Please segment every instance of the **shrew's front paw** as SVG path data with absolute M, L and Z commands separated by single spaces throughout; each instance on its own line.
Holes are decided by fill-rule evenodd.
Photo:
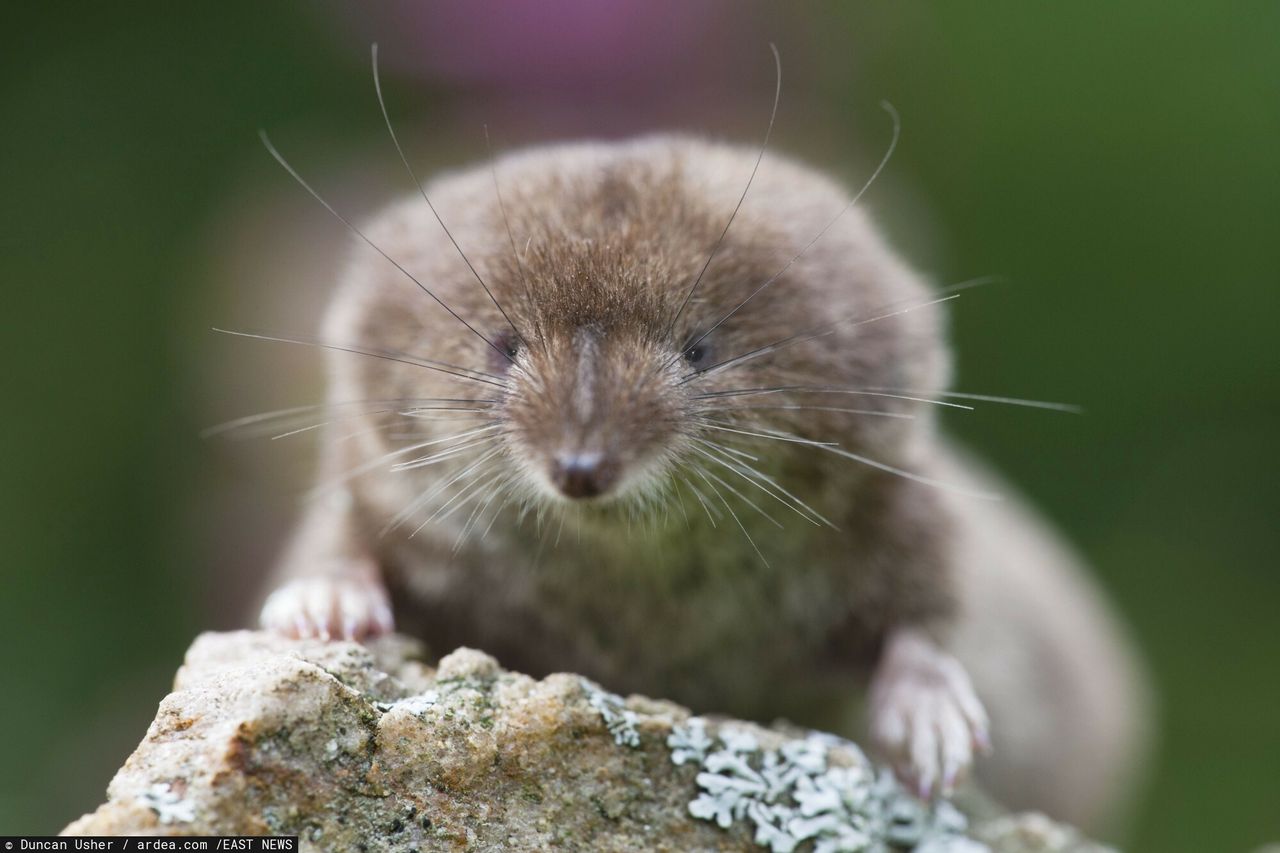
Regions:
M 870 732 L 873 742 L 894 764 L 900 778 L 923 799 L 951 792 L 957 779 L 971 765 L 975 750 L 985 751 L 990 748 L 987 716 L 962 665 L 919 631 L 903 630 L 891 635 L 872 682 L 869 700 Z
M 320 577 L 295 580 L 279 588 L 266 599 L 260 618 L 261 627 L 297 638 L 343 639 L 354 640 L 368 638 L 391 632 L 394 626 L 391 608 L 385 588 L 378 578 L 363 577 Z

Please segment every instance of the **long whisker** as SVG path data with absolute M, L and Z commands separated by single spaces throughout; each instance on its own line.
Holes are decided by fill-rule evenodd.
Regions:
M 487 467 L 475 473 L 470 482 L 464 483 L 461 489 L 446 500 L 443 505 L 437 508 L 420 524 L 409 534 L 411 539 L 434 521 L 441 517 L 441 513 L 450 507 L 460 507 L 469 501 L 474 492 L 477 482 L 482 482 L 481 478 L 487 476 L 490 472 Z M 452 514 L 452 510 L 444 513 L 445 517 Z M 466 495 L 466 501 L 457 502 Z
M 838 447 L 817 446 L 821 449 L 897 476 L 945 491 L 968 497 L 991 501 L 999 501 L 1003 499 L 1000 494 L 972 489 L 922 475 L 848 451 Z
M 425 416 L 418 416 L 410 418 L 399 413 L 403 416 L 395 425 L 401 432 L 387 432 L 386 437 L 390 440 L 399 442 L 419 440 L 429 438 L 437 433 L 433 427 L 418 427 L 415 421 L 428 420 L 433 424 L 448 423 L 463 426 L 473 426 L 477 423 L 493 424 L 494 420 L 492 416 L 482 418 L 477 415 L 468 415 L 440 416 L 429 418 Z
M 777 114 L 780 99 L 782 76 L 780 55 L 776 46 L 771 42 L 770 46 L 775 62 L 775 94 L 770 118 L 764 139 L 747 183 L 722 232 L 713 247 L 709 256 L 672 319 L 666 333 L 669 338 L 683 312 L 689 303 L 724 241 L 727 234 L 744 202 L 766 152 Z
M 440 439 L 433 439 L 425 442 L 420 442 L 388 452 L 352 468 L 335 477 L 313 487 L 307 492 L 307 499 L 314 500 L 358 477 L 375 469 L 389 462 L 395 458 L 440 443 Z
M 812 393 L 835 394 L 878 397 L 916 402 L 950 408 L 972 411 L 973 406 L 923 397 L 862 389 L 852 389 L 833 386 L 809 385 L 783 385 L 769 387 L 730 389 L 694 395 L 694 400 L 729 398 L 787 392 L 798 393 Z
M 209 427 L 201 431 L 201 437 L 206 438 L 264 423 L 294 420 L 300 416 L 330 409 L 346 409 L 350 407 L 389 406 L 416 403 L 496 403 L 496 400 L 461 398 L 391 398 L 319 403 L 285 408 L 243 416 Z M 350 412 L 349 416 L 358 416 L 362 411 Z
M 481 493 L 486 486 L 502 476 L 502 470 L 491 473 L 486 471 L 485 475 L 478 476 L 469 484 L 442 505 L 423 523 L 423 527 L 433 522 L 441 522 L 463 507 Z
M 264 341 L 306 346 L 376 358 L 432 370 L 448 375 L 497 387 L 505 390 L 507 386 L 499 377 L 484 372 L 436 361 L 416 357 L 397 351 L 329 343 L 305 336 L 289 337 L 230 330 L 214 327 L 213 331 L 234 336 Z
M 1002 396 L 949 391 L 915 391 L 908 389 L 896 389 L 887 388 L 873 390 L 915 394 L 932 394 L 936 396 L 1007 405 L 1048 410 L 1074 414 L 1083 414 L 1083 407 L 1073 404 Z
M 713 529 L 717 527 L 716 516 L 713 512 L 706 499 L 698 488 L 686 477 L 681 477 L 682 483 L 692 491 L 706 513 L 710 524 L 712 525 Z
M 485 505 L 497 494 L 491 490 L 488 499 L 477 503 L 472 510 L 465 521 L 461 530 L 456 538 L 452 549 L 452 553 L 457 554 L 460 550 L 473 525 L 477 518 L 478 514 Z M 489 481 L 491 484 L 501 473 L 495 475 Z
M 278 440 L 309 432 L 362 415 L 367 416 L 394 412 L 402 418 L 422 419 L 426 416 L 389 408 L 342 414 L 329 419 L 315 423 L 310 423 L 279 433 L 270 436 L 271 440 Z M 435 411 L 462 412 L 474 414 L 486 414 L 488 409 L 456 407 L 440 407 L 432 409 L 417 407 L 414 412 L 430 410 Z M 454 418 L 457 419 L 472 420 L 475 418 Z M 378 426 L 375 430 L 382 427 Z
M 386 429 L 386 425 L 382 424 L 375 425 L 345 432 L 333 436 L 331 440 L 334 445 L 352 441 L 363 436 L 381 432 Z M 416 441 L 428 438 L 426 433 L 409 434 L 403 433 L 386 433 L 387 439 L 395 442 Z
M 838 530 L 834 524 L 783 488 L 773 479 L 759 470 L 716 453 L 720 446 L 704 440 L 694 439 L 710 448 L 710 452 L 695 447 L 695 451 L 719 465 L 726 468 L 753 485 L 807 521 L 817 526 L 825 525 Z M 790 502 L 782 497 L 778 492 L 790 499 Z
M 428 288 L 402 265 L 376 244 L 360 229 L 340 213 L 313 188 L 301 176 L 274 146 L 265 131 L 259 131 L 260 138 L 264 146 L 274 159 L 313 197 L 354 234 L 394 266 L 432 299 L 469 330 L 505 359 L 514 364 L 514 360 L 500 347 L 476 329 L 443 300 Z
M 780 410 L 811 411 L 821 411 L 903 419 L 915 419 L 915 414 L 842 407 L 822 406 L 790 405 L 779 404 L 777 405 L 757 405 L 735 406 L 729 411 Z M 723 412 L 723 408 L 708 408 L 695 411 L 700 414 Z
M 951 285 L 936 291 L 933 298 L 923 301 L 908 299 L 896 300 L 876 310 L 884 311 L 907 302 L 914 302 L 901 309 L 866 317 L 857 314 L 848 316 L 834 322 L 802 331 L 686 375 L 681 380 L 682 384 L 700 376 L 719 371 L 740 363 L 798 344 L 818 339 L 832 333 L 847 323 L 856 326 L 864 325 L 948 301 L 955 298 L 962 291 L 995 283 L 1004 280 L 999 276 L 981 276 Z
M 694 470 L 706 483 L 733 519 L 753 549 L 765 565 L 769 567 L 769 563 L 745 527 L 732 507 L 703 471 L 699 468 Z
M 909 308 L 860 320 L 853 317 L 848 317 L 834 323 L 795 334 L 699 370 L 690 373 L 682 377 L 679 384 L 684 384 L 697 378 L 715 372 L 720 372 L 732 366 L 799 344 L 819 339 L 832 334 L 841 326 L 847 323 L 854 325 L 862 325 L 906 313 L 917 308 L 938 304 L 958 298 L 959 293 L 931 300 Z
M 468 441 L 459 445 L 446 448 L 415 460 L 394 465 L 390 470 L 395 473 L 432 466 L 446 459 L 451 458 L 473 448 L 494 442 L 498 438 L 494 436 L 488 436 L 472 441 Z M 479 429 L 464 435 L 474 435 L 486 431 L 491 431 L 494 427 Z M 461 440 L 464 436 L 455 436 L 450 440 Z
M 561 513 L 560 516 L 556 534 L 553 543 L 553 548 L 558 549 L 562 533 L 563 533 L 566 517 L 564 513 Z M 630 532 L 630 520 L 628 517 L 628 535 Z
M 517 497 L 513 494 L 509 492 L 503 500 L 495 509 L 489 521 L 480 537 L 481 541 L 485 540 L 497 519 L 506 507 L 512 503 Z M 509 490 L 512 483 L 516 481 L 515 476 L 498 488 Z
M 717 422 L 713 422 L 706 419 L 700 419 L 699 423 L 706 428 L 758 438 L 781 440 L 807 445 L 815 446 L 834 447 L 839 445 L 834 442 L 817 442 L 799 437 L 787 436 L 765 432 L 759 432 L 737 429 L 721 425 Z
M 500 428 L 502 424 L 494 422 L 482 427 L 466 430 L 446 436 L 434 438 L 426 443 L 417 445 L 419 447 L 432 446 L 446 443 L 453 441 L 464 440 L 472 436 L 494 431 Z
M 431 499 L 462 478 L 469 476 L 481 466 L 501 452 L 502 448 L 498 447 L 483 454 L 469 465 L 450 477 L 438 483 L 433 487 L 426 490 L 395 515 L 381 531 L 379 535 L 384 535 L 404 524 L 410 518 L 429 503 Z M 411 532 L 410 539 L 426 526 L 426 521 Z
M 955 284 L 938 291 L 938 295 L 925 301 L 917 301 L 900 309 L 867 317 L 856 314 L 845 317 L 832 323 L 810 328 L 687 374 L 681 378 L 680 385 L 699 377 L 721 371 L 737 364 L 798 344 L 804 343 L 830 335 L 846 324 L 854 327 L 869 324 L 956 299 L 961 291 L 988 284 L 1001 279 L 993 276 L 984 276 Z M 890 308 L 910 300 L 897 300 L 878 310 Z
M 501 475 L 497 480 L 496 484 L 489 486 L 489 495 L 482 503 L 478 503 L 476 508 L 467 522 L 454 545 L 454 553 L 458 552 L 468 536 L 479 524 L 484 519 L 484 514 L 497 498 L 503 494 L 513 481 L 515 475 L 509 473 L 505 475 Z M 502 505 L 499 506 L 490 522 L 490 526 L 496 518 L 497 513 L 501 511 Z M 485 536 L 489 529 L 488 525 L 485 529 Z
M 312 423 L 270 435 L 270 440 L 275 441 L 317 430 L 340 422 L 346 418 L 356 416 L 352 414 L 348 414 L 316 423 Z M 394 410 L 388 409 L 378 409 L 354 414 L 364 414 L 371 415 L 384 414 Z
M 1002 500 L 1001 496 L 993 493 L 971 489 L 915 473 L 844 449 L 832 443 L 819 442 L 788 434 L 761 428 L 764 432 L 753 434 L 758 437 L 775 439 L 814 447 L 901 477 L 949 492 L 986 500 Z M 703 426 L 713 426 L 704 422 Z
M 528 276 L 520 253 L 516 247 L 510 222 L 498 178 L 497 167 L 487 123 L 484 127 L 484 134 L 490 162 L 490 169 L 496 196 L 513 257 L 516 262 L 526 296 L 527 305 L 532 306 L 534 302 Z M 531 311 L 533 328 L 541 343 L 546 353 L 548 344 L 541 328 L 541 322 L 536 311 Z
M 395 473 L 435 466 L 443 462 L 461 455 L 470 450 L 494 443 L 498 437 L 491 436 L 464 443 L 456 447 L 449 447 L 410 463 L 399 464 L 392 469 Z
M 783 276 L 792 265 L 801 258 L 863 197 L 887 165 L 897 146 L 901 128 L 900 118 L 895 108 L 886 100 L 880 104 L 891 116 L 893 124 L 892 137 L 885 153 L 870 176 L 858 191 L 842 209 L 796 254 L 777 272 L 758 287 L 693 341 L 686 349 L 694 347 L 736 314 L 759 294 Z
M 708 470 L 705 473 L 727 489 L 734 495 L 746 503 L 754 510 L 781 530 L 784 526 L 756 503 L 741 492 L 731 484 L 726 481 L 713 472 Z
M 479 407 L 435 405 L 419 405 L 397 411 L 403 417 L 427 420 L 443 419 L 434 415 L 425 413 L 450 412 L 450 413 L 483 412 L 489 411 L 490 407 Z
M 684 497 L 676 482 L 672 484 L 671 493 L 674 496 L 676 505 L 680 511 L 685 523 L 686 530 L 690 530 L 692 525 L 687 509 L 684 503 Z
M 708 439 L 703 438 L 698 440 L 706 442 L 715 446 L 722 451 L 729 453 L 740 458 L 749 460 L 753 462 L 759 462 L 759 457 L 746 452 L 740 449 L 732 447 L 726 444 L 721 444 L 716 442 L 712 442 Z
M 393 127 L 385 102 L 380 81 L 378 61 L 378 47 L 375 42 L 371 47 L 372 72 L 378 103 L 387 129 L 401 161 L 439 224 L 461 258 L 495 306 L 519 338 L 523 337 L 472 263 L 463 251 L 428 196 L 421 181 L 410 164 L 404 152 Z
M 808 512 L 815 518 L 835 529 L 833 524 L 810 506 L 786 489 L 774 478 L 757 467 L 742 461 L 742 456 L 758 462 L 758 457 L 751 456 L 728 444 L 702 437 L 693 439 L 728 464 L 736 466 L 743 473 L 768 484 Z M 737 457 L 732 459 L 730 454 Z

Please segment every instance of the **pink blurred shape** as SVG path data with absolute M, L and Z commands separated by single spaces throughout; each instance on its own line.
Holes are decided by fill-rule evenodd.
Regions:
M 387 3 L 359 5 L 359 18 L 351 21 L 383 45 L 383 62 L 400 73 L 444 79 L 457 83 L 562 96 L 576 93 L 638 94 L 681 82 L 704 81 L 729 64 L 728 55 L 741 55 L 744 48 L 763 49 L 758 39 L 744 33 L 749 6 L 723 0 L 528 0 L 500 3 L 483 0 L 397 0 Z M 351 16 L 353 7 L 343 4 L 340 13 Z

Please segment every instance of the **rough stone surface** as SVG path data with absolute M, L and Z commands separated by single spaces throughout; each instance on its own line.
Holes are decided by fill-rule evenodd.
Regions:
M 988 817 L 967 822 L 949 803 L 927 809 L 911 800 L 852 744 L 823 735 L 767 729 L 733 721 L 695 718 L 675 704 L 637 697 L 624 700 L 575 675 L 559 674 L 539 680 L 508 672 L 483 653 L 461 648 L 429 667 L 415 642 L 394 636 L 370 645 L 294 641 L 259 633 L 205 634 L 196 640 L 143 741 L 110 783 L 107 803 L 66 827 L 65 834 L 297 834 L 305 850 L 411 851 L 417 850 L 752 851 L 920 851 L 926 853 L 1104 851 L 1067 828 L 1035 815 Z

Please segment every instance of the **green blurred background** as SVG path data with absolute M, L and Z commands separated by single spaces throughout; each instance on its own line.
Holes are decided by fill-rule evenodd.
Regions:
M 1280 379 L 1276 351 L 1280 288 L 1280 3 L 1165 3 L 811 4 L 782 7 L 710 2 L 668 20 L 624 20 L 625 46 L 592 36 L 638 5 L 599 3 L 575 41 L 574 3 L 546 3 L 543 29 L 524 22 L 515 37 L 548 41 L 520 51 L 501 39 L 505 9 L 482 2 L 469 22 L 457 6 L 268 3 L 7 5 L 0 30 L 2 381 L 0 436 L 0 832 L 52 832 L 100 801 L 110 774 L 137 743 L 194 633 L 241 624 L 306 478 L 305 448 L 208 442 L 199 429 L 238 414 L 317 399 L 314 355 L 214 338 L 214 324 L 307 332 L 320 306 L 343 235 L 266 160 L 254 132 L 264 125 L 307 173 L 358 212 L 407 189 L 381 133 L 367 68 L 368 42 L 383 40 L 389 96 L 418 162 L 442 167 L 483 157 L 482 122 L 504 146 L 565 135 L 607 136 L 672 126 L 758 140 L 772 90 L 766 42 L 778 41 L 786 68 L 777 144 L 857 183 L 881 152 L 889 130 L 878 100 L 892 100 L 904 118 L 902 145 L 868 202 L 909 257 L 941 283 L 997 272 L 1011 283 L 966 294 L 953 311 L 962 390 L 1070 400 L 1088 408 L 1083 418 L 995 408 L 953 419 L 953 428 L 1018 482 L 1092 560 L 1147 652 L 1161 692 L 1162 742 L 1130 850 L 1234 852 L 1280 838 L 1280 573 L 1276 569 Z

